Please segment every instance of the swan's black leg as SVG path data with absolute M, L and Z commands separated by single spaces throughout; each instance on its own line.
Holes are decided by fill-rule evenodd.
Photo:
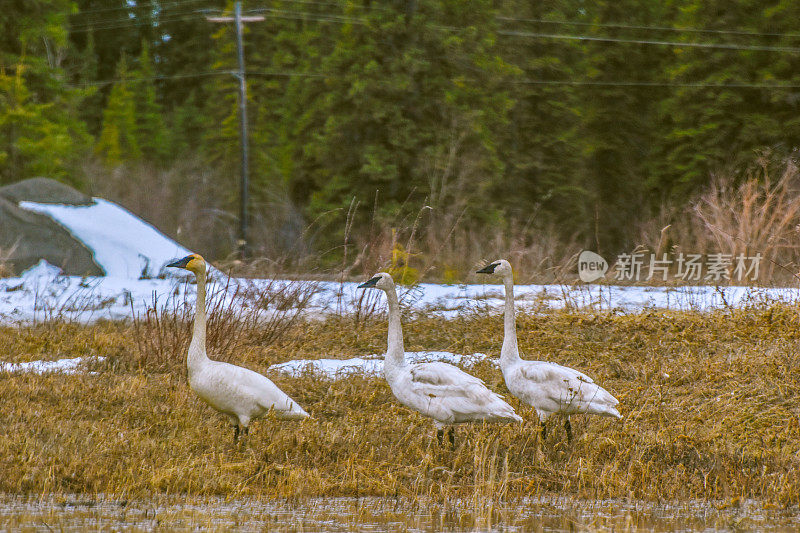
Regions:
M 542 422 L 541 425 L 541 435 L 542 441 L 546 440 L 547 434 L 547 429 L 546 422 Z
M 249 426 L 245 426 L 243 429 L 243 432 L 245 436 L 248 436 L 249 434 Z
M 234 444 L 237 444 L 240 430 L 238 424 L 234 426 Z
M 454 427 L 450 427 L 449 435 L 449 439 L 451 446 L 452 449 L 455 449 L 455 431 Z
M 437 437 L 439 445 L 442 446 L 443 442 L 444 430 L 445 429 L 441 428 L 437 430 Z
M 567 416 L 564 426 L 566 430 L 568 441 L 571 445 L 573 438 L 571 426 L 569 418 Z

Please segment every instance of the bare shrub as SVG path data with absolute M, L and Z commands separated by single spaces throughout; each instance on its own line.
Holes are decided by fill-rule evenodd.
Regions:
M 206 302 L 207 320 L 207 351 L 219 360 L 228 360 L 233 352 L 246 345 L 257 344 L 263 346 L 278 342 L 299 319 L 317 290 L 316 282 L 281 280 L 233 280 L 229 277 L 225 284 L 210 284 Z M 195 308 L 194 296 L 184 291 L 180 297 L 172 296 L 160 300 L 155 294 L 143 313 L 132 310 L 134 346 L 132 357 L 132 367 L 156 371 L 166 371 L 182 365 L 191 337 Z
M 63 324 L 71 325 L 90 322 L 95 318 L 95 314 L 109 307 L 115 303 L 116 298 L 111 296 L 101 297 L 94 291 L 99 282 L 98 278 L 83 278 L 75 284 L 69 277 L 60 274 L 53 277 L 46 277 L 33 281 L 30 287 L 33 300 L 33 309 L 31 324 L 35 326 L 40 325 L 56 328 Z M 28 288 L 28 281 L 20 286 L 15 290 L 23 290 Z
M 761 157 L 744 182 L 736 187 L 730 176 L 717 176 L 706 193 L 693 206 L 693 211 L 708 233 L 707 240 L 703 244 L 706 251 L 714 246 L 718 250 L 735 255 L 742 254 L 749 256 L 759 253 L 766 259 L 764 278 L 773 279 L 775 272 L 775 266 L 780 263 L 796 262 L 800 248 L 799 234 L 800 220 L 800 173 L 794 161 L 787 160 L 779 178 L 775 180 L 772 175 L 772 169 L 766 157 Z
M 742 180 L 729 173 L 716 175 L 707 190 L 682 209 L 666 204 L 653 218 L 639 226 L 640 250 L 657 254 L 659 258 L 664 254 L 692 253 L 697 254 L 729 254 L 734 264 L 738 256 L 749 257 L 761 256 L 758 279 L 734 279 L 730 281 L 778 283 L 796 282 L 796 266 L 800 257 L 800 172 L 794 160 L 786 160 L 779 170 L 779 177 L 775 179 L 776 166 L 765 155 L 760 157 Z

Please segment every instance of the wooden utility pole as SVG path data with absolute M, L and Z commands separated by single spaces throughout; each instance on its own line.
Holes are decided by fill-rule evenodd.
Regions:
M 241 1 L 235 3 L 234 17 L 212 16 L 206 17 L 210 22 L 225 23 L 234 22 L 236 27 L 238 56 L 238 71 L 236 75 L 239 81 L 239 107 L 240 129 L 241 159 L 240 194 L 240 218 L 238 246 L 240 257 L 244 260 L 248 255 L 248 182 L 249 166 L 248 153 L 247 102 L 247 94 L 244 55 L 243 36 L 243 23 L 261 21 L 266 19 L 262 16 L 241 16 Z

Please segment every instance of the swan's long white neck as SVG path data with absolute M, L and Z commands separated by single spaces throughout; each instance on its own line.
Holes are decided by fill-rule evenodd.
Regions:
M 200 271 L 196 273 L 197 281 L 197 292 L 196 311 L 192 337 L 187 356 L 187 365 L 189 372 L 196 370 L 205 362 L 209 360 L 206 351 L 206 311 L 205 307 L 206 289 L 206 270 L 205 266 Z
M 401 368 L 405 365 L 405 355 L 399 303 L 396 290 L 393 286 L 391 289 L 385 289 L 388 306 L 388 323 L 387 350 L 385 358 L 385 370 L 388 376 L 393 370 Z
M 501 368 L 505 368 L 510 365 L 521 360 L 518 348 L 515 321 L 515 309 L 513 289 L 513 275 L 509 273 L 503 276 L 505 291 L 504 328 L 504 338 L 500 358 Z

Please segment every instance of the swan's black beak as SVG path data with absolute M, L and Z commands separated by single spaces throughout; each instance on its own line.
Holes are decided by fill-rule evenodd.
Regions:
M 193 258 L 194 257 L 190 255 L 166 265 L 166 267 L 182 268 L 186 268 L 188 264 Z
M 381 278 L 378 276 L 376 276 L 359 285 L 357 288 L 368 288 L 375 287 L 377 283 Z
M 495 269 L 501 263 L 493 263 L 488 265 L 477 271 L 475 273 L 493 274 Z

